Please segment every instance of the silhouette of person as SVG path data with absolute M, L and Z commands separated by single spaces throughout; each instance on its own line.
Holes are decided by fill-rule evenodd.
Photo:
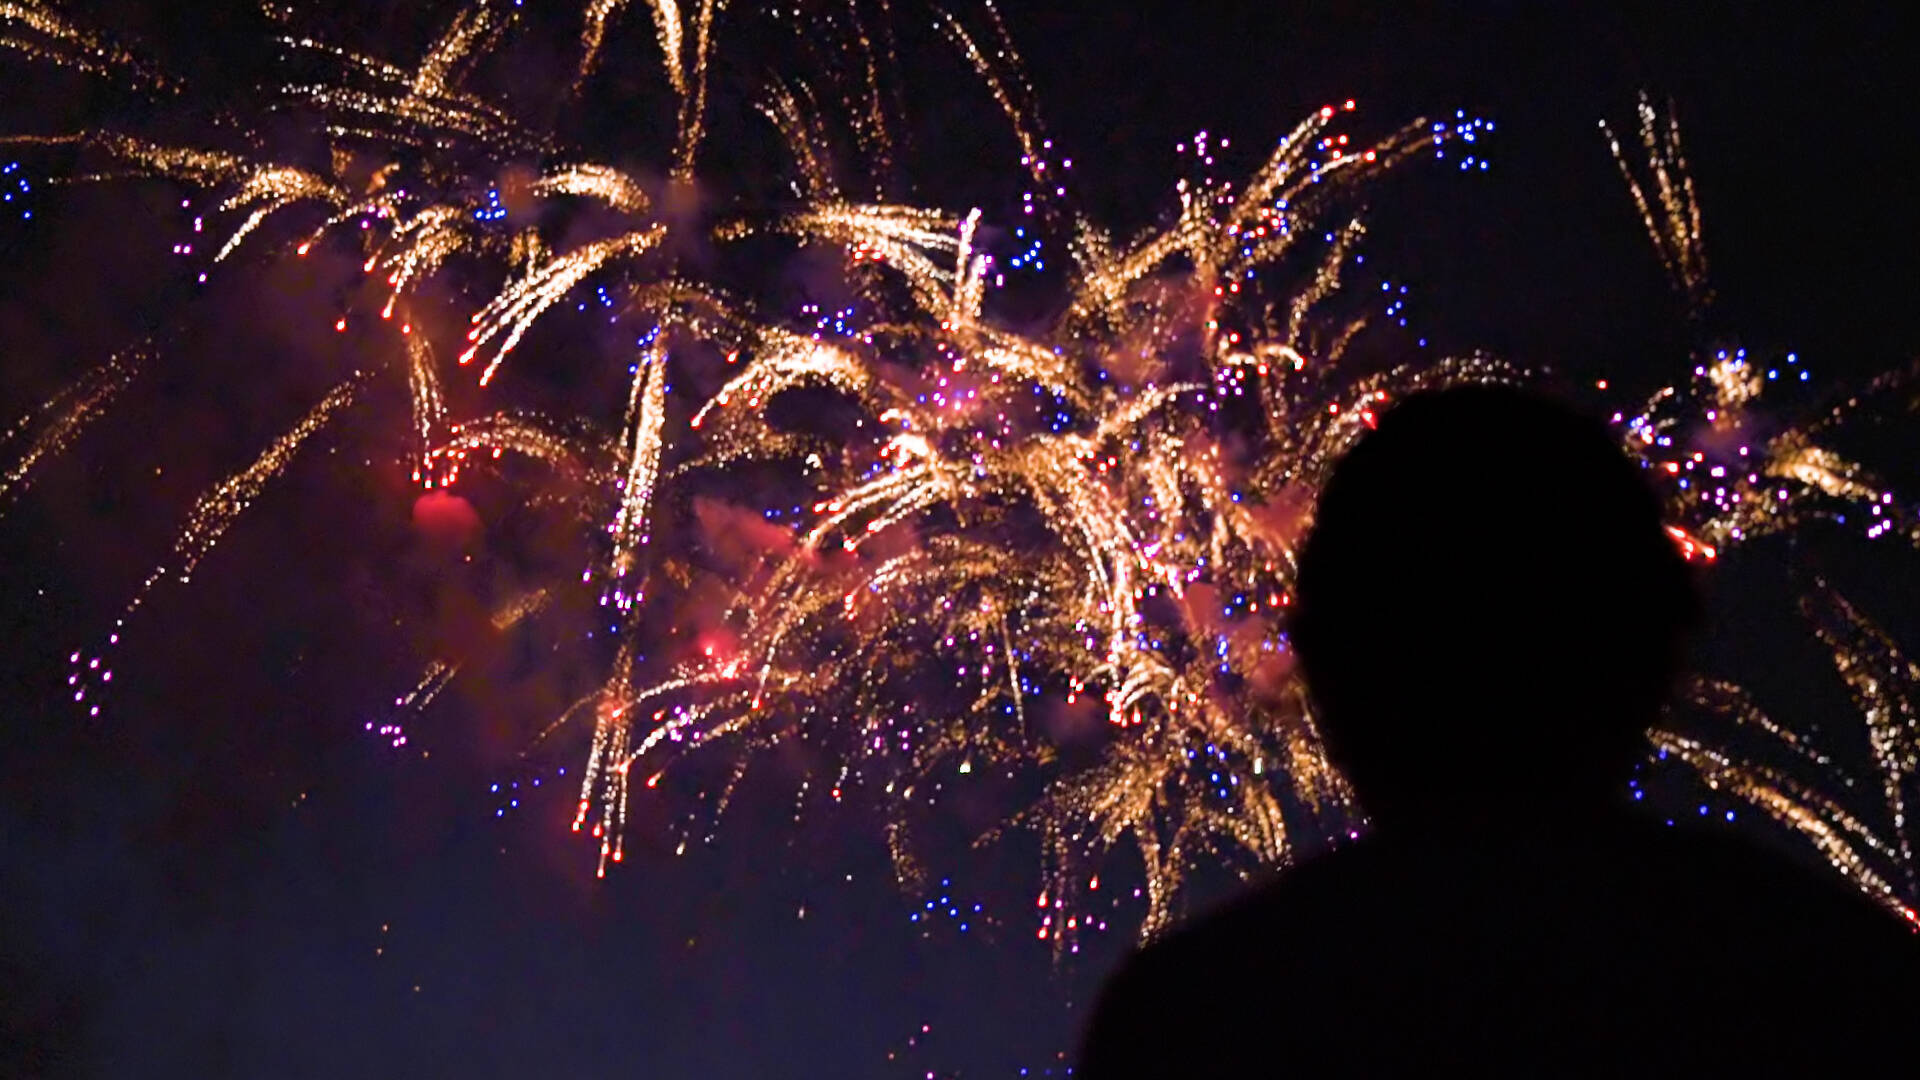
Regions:
M 1300 558 L 1291 635 L 1330 757 L 1342 768 L 1371 820 L 1366 835 L 1134 955 L 1102 991 L 1076 1074 L 1084 1078 L 1369 1075 L 1832 1075 L 1916 1068 L 1920 953 L 1908 926 L 1835 876 L 1752 851 L 1726 829 L 1697 831 L 1634 815 L 1627 782 L 1673 679 L 1698 609 L 1687 566 L 1662 524 L 1658 502 L 1604 426 L 1512 388 L 1474 387 L 1412 396 L 1386 414 L 1333 470 Z

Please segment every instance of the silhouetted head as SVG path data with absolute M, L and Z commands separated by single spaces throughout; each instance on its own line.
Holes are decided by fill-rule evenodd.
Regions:
M 1352 781 L 1363 805 L 1381 823 L 1480 814 L 1522 815 L 1598 805 L 1644 749 L 1644 732 L 1672 684 L 1682 641 L 1698 610 L 1688 568 L 1663 526 L 1658 501 L 1604 426 L 1548 401 L 1505 387 L 1476 386 L 1412 396 L 1387 413 L 1333 470 L 1301 556 L 1291 632 L 1330 752 Z

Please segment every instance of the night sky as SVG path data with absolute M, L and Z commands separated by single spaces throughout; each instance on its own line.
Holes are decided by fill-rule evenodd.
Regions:
M 349 435 L 318 440 L 183 586 L 161 589 L 129 630 L 110 718 L 90 724 L 62 693 L 68 652 L 101 637 L 197 493 L 282 431 L 351 365 L 352 338 L 322 334 L 334 301 L 315 272 L 259 260 L 199 291 L 168 255 L 185 228 L 174 195 L 160 184 L 75 189 L 35 184 L 31 222 L 0 209 L 0 423 L 9 423 L 76 373 L 147 332 L 164 341 L 163 362 L 0 518 L 0 975 L 8 1072 L 28 1051 L 57 1062 L 48 1075 L 870 1077 L 1061 1075 L 1091 994 L 1127 942 L 1117 931 L 1057 967 L 1030 928 L 1036 849 L 1028 838 L 976 852 L 957 827 L 932 895 L 904 895 L 893 883 L 879 826 L 853 811 L 792 815 L 790 763 L 771 761 L 706 844 L 676 856 L 655 802 L 638 810 L 626 864 L 596 882 L 593 845 L 569 833 L 578 742 L 522 762 L 529 735 L 596 678 L 592 655 L 484 632 L 480 591 L 540 577 L 553 547 L 517 517 L 479 570 L 411 529 L 405 472 L 361 464 L 386 444 Z M 1312 108 L 1356 97 L 1362 127 L 1461 109 L 1496 121 L 1486 173 L 1413 163 L 1373 199 L 1368 261 L 1410 287 L 1409 331 L 1451 351 L 1483 348 L 1583 384 L 1612 379 L 1617 407 L 1682 374 L 1695 339 L 1798 351 L 1826 390 L 1905 364 L 1920 351 L 1911 295 L 1920 222 L 1908 161 L 1920 158 L 1915 63 L 1890 6 L 1650 5 L 1294 5 L 1026 4 L 1003 5 L 1053 138 L 1074 157 L 1080 195 L 1106 221 L 1144 224 L 1170 205 L 1177 144 L 1201 130 L 1232 139 L 1242 167 Z M 1901 641 L 1919 643 L 1912 562 L 1822 536 L 1740 553 L 1714 582 L 1715 634 L 1702 657 L 1748 682 L 1785 718 L 1848 707 L 1791 610 L 1793 568 L 1811 561 L 1846 583 Z M 1673 98 L 1687 136 L 1719 302 L 1697 332 L 1667 289 L 1595 125 L 1602 116 L 1629 130 L 1638 88 Z M 937 205 L 1007 207 L 1017 154 L 984 93 L 934 37 L 902 32 L 912 197 Z M 259 29 L 249 9 L 201 24 L 173 6 L 100 3 L 79 9 L 238 93 L 252 58 L 226 63 Z M 125 119 L 128 106 L 73 76 L 2 56 L 0 132 L 54 132 Z M 362 728 L 444 646 L 480 656 L 396 752 Z M 1868 433 L 1859 451 L 1901 489 L 1919 487 L 1912 425 Z M 335 18 L 378 34 L 441 21 L 368 4 Z M 354 426 L 400 431 L 405 406 L 387 404 Z M 613 46 L 654 48 L 637 12 Z M 580 388 L 558 377 L 520 388 L 561 401 Z M 612 113 L 580 121 L 603 140 L 628 120 Z

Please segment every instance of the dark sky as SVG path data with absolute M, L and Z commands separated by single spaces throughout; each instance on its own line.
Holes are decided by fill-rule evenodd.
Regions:
M 925 900 L 892 887 L 877 826 L 853 813 L 790 820 L 780 774 L 685 856 L 644 840 L 616 875 L 595 883 L 589 845 L 570 836 L 572 747 L 531 769 L 514 762 L 558 682 L 589 673 L 504 644 L 417 729 L 429 759 L 388 752 L 360 728 L 419 672 L 429 644 L 471 635 L 468 587 L 501 588 L 538 567 L 507 567 L 478 583 L 407 530 L 407 492 L 348 440 L 303 459 L 184 587 L 162 590 L 131 632 L 110 723 L 85 725 L 60 693 L 68 650 L 100 638 L 195 493 L 298 416 L 351 359 L 310 332 L 321 311 L 285 269 L 218 289 L 204 318 L 160 269 L 183 227 L 164 195 L 39 189 L 33 224 L 0 212 L 0 421 L 148 326 L 166 330 L 173 360 L 0 518 L 0 974 L 7 1019 L 62 1059 L 57 1075 L 366 1076 L 1011 1077 L 1056 1067 L 1118 940 L 1055 969 L 1028 927 L 1034 852 L 1018 841 L 990 855 L 955 850 L 943 895 L 987 910 L 969 935 L 908 922 Z M 1412 329 L 1452 349 L 1486 347 L 1518 361 L 1648 389 L 1682 370 L 1688 338 L 1594 126 L 1600 116 L 1627 125 L 1641 86 L 1677 101 L 1702 199 L 1719 302 L 1708 328 L 1758 347 L 1794 349 L 1835 385 L 1904 363 L 1920 345 L 1909 309 L 1920 217 L 1905 162 L 1920 156 L 1913 58 L 1889 5 L 1615 5 L 1093 4 L 1004 4 L 1053 136 L 1075 159 L 1080 195 L 1111 221 L 1143 223 L 1168 205 L 1177 143 L 1204 128 L 1254 152 L 1322 103 L 1359 98 L 1362 125 L 1464 109 L 1497 122 L 1490 172 L 1466 177 L 1416 163 L 1375 200 L 1371 262 L 1412 287 Z M 971 177 L 1009 175 L 1011 147 L 964 134 L 997 123 L 981 92 L 947 60 L 907 71 L 919 191 L 949 205 L 980 198 Z M 105 99 L 8 56 L 0 114 L 8 131 L 98 124 Z M 126 25 L 214 71 L 245 35 L 141 6 Z M 490 783 L 526 783 L 523 809 L 499 819 Z M 651 48 L 637 15 L 625 45 Z

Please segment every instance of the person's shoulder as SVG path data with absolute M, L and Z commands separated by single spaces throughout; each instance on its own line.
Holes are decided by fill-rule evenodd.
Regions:
M 1315 865 L 1290 868 L 1283 876 L 1212 911 L 1183 922 L 1134 952 L 1104 985 L 1085 1036 L 1079 1073 L 1090 1078 L 1233 1075 L 1234 1049 L 1213 1047 L 1202 1054 L 1194 1043 L 1195 1032 L 1235 1028 L 1258 1017 L 1263 1029 L 1273 1038 L 1295 1016 L 1291 1010 L 1273 1008 L 1269 998 L 1280 971 L 1292 971 L 1307 962 L 1302 950 L 1317 938 L 1301 906 L 1313 906 L 1310 894 L 1321 873 Z
M 1845 876 L 1846 868 L 1837 866 L 1831 871 L 1822 870 L 1763 847 L 1744 837 L 1685 828 L 1647 829 L 1641 830 L 1653 859 L 1646 865 L 1654 872 L 1695 887 L 1709 897 L 1740 896 L 1745 907 L 1813 915 L 1845 915 L 1903 938 L 1910 936 L 1910 927 Z
M 1167 999 L 1187 999 L 1225 985 L 1270 979 L 1273 971 L 1283 969 L 1308 976 L 1330 964 L 1339 964 L 1338 953 L 1354 948 L 1349 925 L 1369 920 L 1368 912 L 1392 894 L 1377 887 L 1388 871 L 1387 860 L 1365 843 L 1288 867 L 1270 880 L 1176 926 L 1132 955 L 1109 986 L 1109 997 L 1149 995 Z
M 1721 964 L 1756 973 L 1790 973 L 1806 982 L 1840 982 L 1856 987 L 1901 985 L 1904 994 L 1920 993 L 1920 944 L 1912 923 L 1895 914 L 1893 904 L 1878 901 L 1838 872 L 1826 871 L 1762 847 L 1745 838 L 1677 828 L 1665 830 L 1651 846 L 1646 869 L 1649 895 L 1674 931 L 1721 955 Z
M 1307 949 L 1327 930 L 1372 898 L 1371 885 L 1390 872 L 1389 860 L 1371 845 L 1361 844 L 1284 868 L 1272 879 L 1184 923 L 1147 948 L 1141 956 L 1163 966 L 1191 959 L 1218 960 L 1249 957 L 1271 948 Z

